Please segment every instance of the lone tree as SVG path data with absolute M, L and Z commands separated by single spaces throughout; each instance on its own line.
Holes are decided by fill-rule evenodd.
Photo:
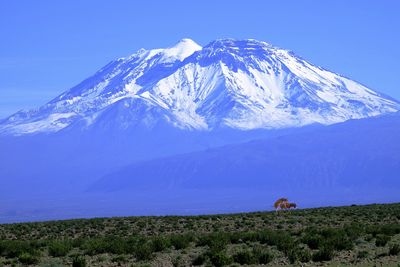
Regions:
M 274 204 L 274 208 L 275 208 L 277 212 L 279 209 L 284 210 L 288 210 L 292 208 L 296 208 L 298 204 L 289 202 L 287 198 L 279 198 Z

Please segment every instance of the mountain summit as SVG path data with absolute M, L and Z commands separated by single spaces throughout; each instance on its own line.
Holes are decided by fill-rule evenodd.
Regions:
M 0 133 L 16 135 L 57 132 L 71 128 L 85 130 L 93 128 L 132 129 L 139 127 L 151 129 L 161 124 L 180 129 L 209 131 L 220 128 L 229 128 L 245 130 L 262 128 L 267 129 L 302 126 L 315 123 L 324 124 L 331 124 L 352 119 L 364 118 L 398 111 L 400 107 L 398 102 L 349 79 L 311 64 L 291 52 L 260 41 L 250 39 L 246 40 L 223 39 L 213 41 L 203 48 L 190 39 L 183 39 L 173 46 L 163 49 L 141 50 L 125 58 L 120 58 L 109 63 L 95 74 L 38 109 L 17 112 L 0 123 Z
M 169 48 L 163 49 L 159 49 L 162 51 L 159 53 L 163 54 L 163 56 L 161 62 L 165 63 L 168 62 L 173 62 L 177 60 L 181 61 L 193 54 L 193 53 L 202 49 L 203 48 L 192 40 L 186 38 L 181 40 L 173 46 Z

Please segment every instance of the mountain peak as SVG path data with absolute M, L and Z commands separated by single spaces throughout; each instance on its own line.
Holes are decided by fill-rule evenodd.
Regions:
M 225 47 L 229 48 L 232 47 L 241 48 L 245 48 L 260 47 L 269 48 L 273 47 L 272 45 L 266 42 L 253 39 L 241 39 L 226 38 L 222 39 L 217 39 L 209 43 L 206 47 Z
M 183 38 L 177 42 L 173 47 L 182 46 L 182 45 L 185 46 L 189 45 L 190 46 L 197 46 L 200 50 L 201 48 L 201 46 L 199 45 L 193 40 L 189 38 Z
M 182 39 L 173 46 L 163 49 L 163 54 L 162 61 L 171 61 L 172 59 L 176 59 L 182 61 L 189 56 L 193 54 L 193 53 L 202 49 L 202 47 L 192 40 L 187 38 L 183 38 L 185 39 Z
M 55 132 L 70 126 L 87 129 L 95 126 L 122 129 L 141 127 L 151 129 L 156 125 L 166 125 L 182 129 L 211 130 L 223 127 L 246 130 L 264 128 L 298 127 L 313 123 L 331 124 L 352 119 L 364 118 L 399 111 L 400 105 L 397 101 L 384 96 L 356 82 L 332 72 L 322 69 L 287 51 L 264 42 L 251 39 L 242 40 L 222 39 L 212 41 L 203 48 L 188 38 L 181 40 L 173 46 L 163 49 L 141 50 L 127 59 L 113 61 L 94 75 L 40 108 L 35 110 L 14 114 L 0 124 L 0 132 L 19 134 L 45 132 Z

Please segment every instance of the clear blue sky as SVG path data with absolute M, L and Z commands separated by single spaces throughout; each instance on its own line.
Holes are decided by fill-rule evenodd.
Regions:
M 165 0 L 155 1 L 100 1 L 84 1 L 22 0 L 16 1 L 6 0 L 0 2 L 0 118 L 10 114 L 22 108 L 34 107 L 43 104 L 63 91 L 77 84 L 114 58 L 128 55 L 141 48 L 153 48 L 170 46 L 182 38 L 188 37 L 203 45 L 214 39 L 227 37 L 238 38 L 252 38 L 266 41 L 274 45 L 291 50 L 313 63 L 347 76 L 388 95 L 400 99 L 400 0 L 330 0 L 318 1 L 314 0 L 270 1 L 265 0 L 231 1 L 218 0 L 188 1 Z

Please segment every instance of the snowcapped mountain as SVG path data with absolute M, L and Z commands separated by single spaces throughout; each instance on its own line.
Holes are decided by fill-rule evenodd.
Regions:
M 174 46 L 165 49 L 141 50 L 130 56 L 114 60 L 86 80 L 37 109 L 19 112 L 0 122 L 0 221 L 35 220 L 93 216 L 146 214 L 201 213 L 265 209 L 265 204 L 283 195 L 314 206 L 336 204 L 367 203 L 379 201 L 399 201 L 399 147 L 397 140 L 400 130 L 400 103 L 342 76 L 315 66 L 290 52 L 256 40 L 216 40 L 203 47 L 188 39 L 183 39 Z
M 21 111 L 0 122 L 0 133 L 18 135 L 38 133 L 50 133 L 72 128 L 87 129 L 99 127 L 124 129 L 142 127 L 150 129 L 160 124 L 167 125 L 180 129 L 209 131 L 220 128 L 248 129 L 297 127 L 314 123 L 331 124 L 348 120 L 370 117 L 400 110 L 400 106 L 398 102 L 347 78 L 315 66 L 290 52 L 256 40 L 241 40 L 225 39 L 213 41 L 203 48 L 190 39 L 183 39 L 174 46 L 165 49 L 141 50 L 130 56 L 112 61 L 92 76 L 54 99 L 40 108 L 28 111 Z

